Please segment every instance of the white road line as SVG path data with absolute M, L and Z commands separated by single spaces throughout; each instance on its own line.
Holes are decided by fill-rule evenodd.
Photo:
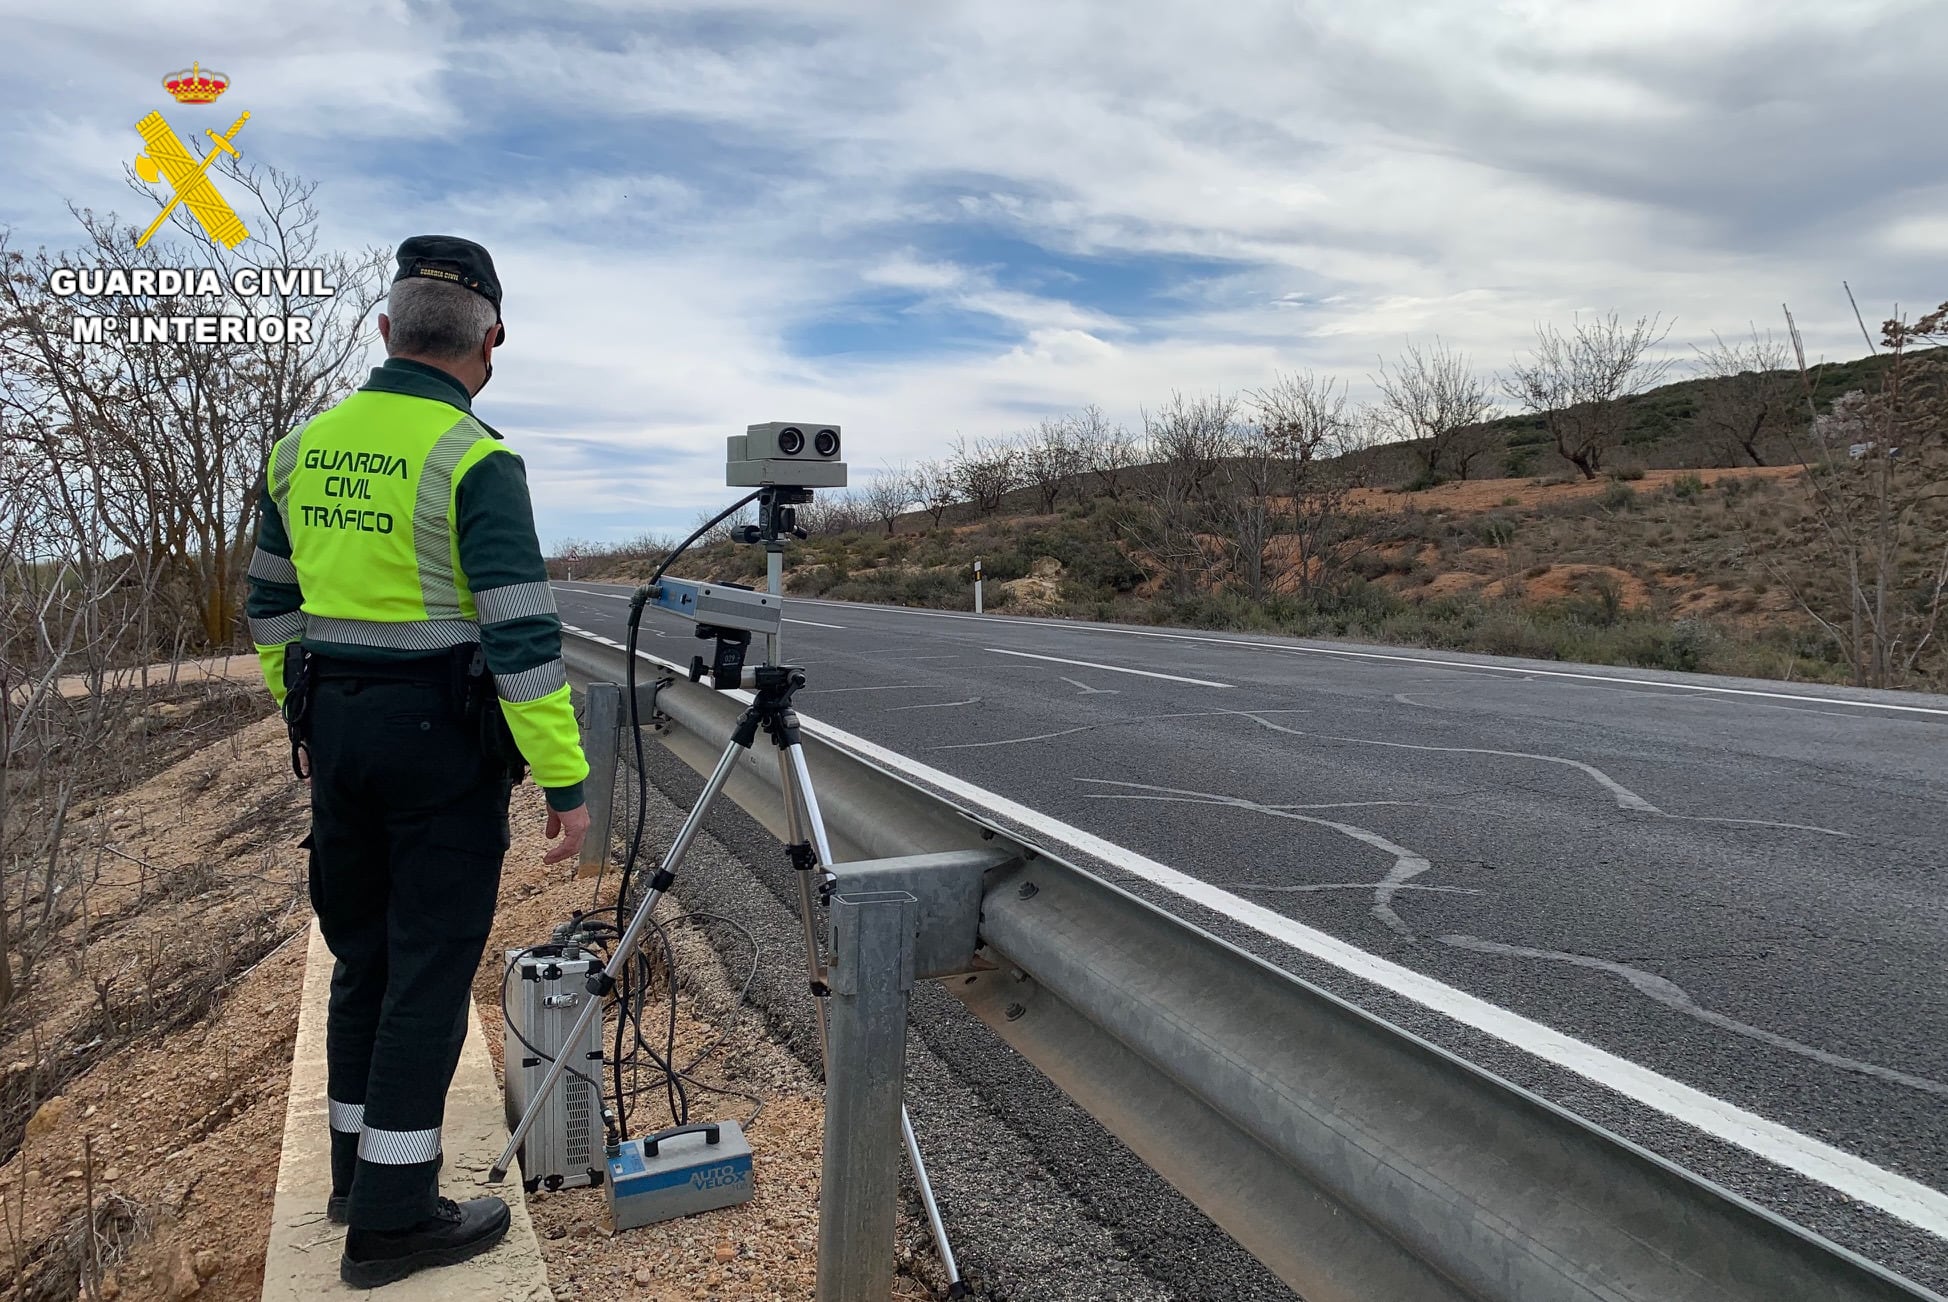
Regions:
M 1232 688 L 1233 684 L 1198 679 L 1172 674 L 1024 652 L 991 647 L 986 649 L 992 653 L 1051 662 L 1171 681 L 1192 685 L 1219 688 Z
M 1917 714 L 1948 718 L 1948 708 L 1834 698 L 1764 690 L 1632 678 L 1586 672 L 1554 670 L 1331 648 L 1286 645 L 1201 635 L 1103 627 L 1065 621 L 1055 626 L 1061 631 L 1153 638 L 1256 649 L 1294 655 L 1315 655 L 1396 662 L 1453 670 L 1468 670 L 1628 685 L 1633 687 L 1812 703 L 1821 705 Z M 870 609 L 892 614 L 1003 624 L 1012 627 L 1034 627 L 1033 621 L 874 605 Z M 812 602 L 829 606 L 856 605 L 860 603 Z
M 1141 854 L 843 730 L 802 715 L 801 724 L 818 737 L 985 810 L 1254 929 L 1298 951 L 1577 1074 L 1718 1139 L 1744 1149 L 1944 1239 L 1948 1239 L 1948 1195 L 1581 1040 L 1358 947 Z M 674 665 L 638 650 L 641 658 L 675 669 Z M 749 692 L 729 693 L 748 702 Z M 591 639 L 615 647 L 610 638 Z
M 807 620 L 791 618 L 784 618 L 783 623 L 811 626 L 842 631 L 846 626 Z
M 556 586 L 560 591 L 595 597 L 621 601 L 630 601 L 629 595 L 590 590 L 586 589 L 561 587 L 558 583 Z

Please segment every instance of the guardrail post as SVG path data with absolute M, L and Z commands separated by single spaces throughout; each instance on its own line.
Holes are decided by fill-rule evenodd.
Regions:
M 825 1105 L 819 1220 L 816 1302 L 882 1302 L 891 1292 L 894 1264 L 908 999 L 914 980 L 915 897 L 901 890 L 833 895 L 831 900 L 828 1029 L 829 1060 Z
M 612 841 L 613 803 L 622 721 L 621 687 L 611 682 L 590 683 L 585 695 L 583 748 L 591 770 L 585 793 L 590 815 L 590 826 L 582 847 L 577 870 L 578 877 L 593 877 L 603 869 Z

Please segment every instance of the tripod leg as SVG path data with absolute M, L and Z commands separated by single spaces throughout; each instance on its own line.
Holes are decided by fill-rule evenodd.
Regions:
M 609 971 L 625 969 L 637 949 L 658 901 L 673 879 L 675 869 L 689 849 L 715 801 L 729 779 L 743 746 L 734 739 L 727 747 L 673 841 L 641 902 L 606 963 Z M 550 1065 L 501 1154 L 489 1172 L 488 1183 L 497 1183 L 506 1175 L 550 1092 L 555 1088 L 568 1066 L 566 1056 L 557 1056 Z M 601 1014 L 603 999 L 594 996 L 585 1003 L 563 1044 L 579 1044 L 590 1023 Z M 601 977 L 590 977 L 590 995 L 603 995 L 607 972 Z
M 830 1064 L 825 1009 L 826 974 L 818 933 L 814 895 L 811 880 L 814 871 L 824 863 L 813 865 L 797 792 L 799 784 L 787 750 L 780 748 L 779 755 L 781 793 L 784 802 L 789 840 L 797 882 L 808 976 L 817 1009 L 822 1064 Z
M 952 1286 L 958 1290 L 962 1283 L 955 1259 L 907 1110 L 902 1104 L 901 1113 L 902 1138 L 938 1254 Z M 781 747 L 789 777 L 784 794 L 787 806 L 797 818 L 792 788 L 803 803 L 806 824 L 822 868 L 829 868 L 833 859 L 802 746 L 793 741 Z M 808 874 L 803 874 L 800 879 L 808 942 L 816 954 L 815 934 L 813 930 Z M 822 1045 L 825 1033 L 825 1007 L 821 999 L 818 1006 Z
M 783 748 L 796 781 L 796 786 L 805 811 L 810 836 L 821 866 L 829 867 L 834 860 L 802 746 L 795 742 Z
M 937 1250 L 951 1284 L 959 1284 L 961 1277 L 931 1186 L 907 1109 L 902 1104 L 901 1115 L 902 1137 L 907 1157 L 913 1171 Z

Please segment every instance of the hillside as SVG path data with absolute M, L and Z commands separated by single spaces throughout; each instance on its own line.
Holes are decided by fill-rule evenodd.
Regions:
M 1948 582 L 1939 553 L 1944 529 L 1941 410 L 1919 405 L 1901 418 L 1918 455 L 1849 459 L 1844 443 L 1815 454 L 1798 376 L 1775 373 L 1669 384 L 1629 401 L 1627 431 L 1602 478 L 1584 479 L 1556 453 L 1539 418 L 1503 418 L 1480 428 L 1492 441 L 1474 468 L 1540 467 L 1544 472 L 1433 483 L 1407 445 L 1380 446 L 1314 467 L 1297 489 L 1219 458 L 1174 501 L 1166 465 L 1137 465 L 1112 492 L 1089 473 L 1005 492 L 985 512 L 972 500 L 875 524 L 854 508 L 807 515 L 828 525 L 787 551 L 787 590 L 802 596 L 971 609 L 974 560 L 983 561 L 990 611 L 1296 634 L 1580 661 L 1777 678 L 1941 686 L 1948 671 L 1931 631 Z M 762 550 L 718 539 L 686 556 L 679 573 L 747 583 L 763 582 Z M 578 557 L 577 577 L 640 582 L 669 544 L 646 544 Z M 1848 633 L 1850 568 L 1885 584 L 1876 606 L 1887 629 L 1871 656 L 1858 649 L 1878 634 Z M 1822 369 L 1814 393 L 1825 409 L 1844 393 L 1884 384 L 1888 359 L 1878 356 Z M 1776 412 L 1751 448 L 1727 442 L 1712 418 L 1729 409 L 1749 413 L 1753 384 L 1764 382 Z M 1859 526 L 1883 487 L 1890 495 L 1883 576 L 1878 532 Z M 1938 379 L 1946 349 L 1910 355 L 1909 385 Z

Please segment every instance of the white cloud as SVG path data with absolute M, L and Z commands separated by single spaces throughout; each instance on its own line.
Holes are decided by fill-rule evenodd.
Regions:
M 118 172 L 155 76 L 194 57 L 232 73 L 267 157 L 315 174 L 333 238 L 388 243 L 416 229 L 463 229 L 493 248 L 507 286 L 510 342 L 481 408 L 514 410 L 548 537 L 574 533 L 592 509 L 673 525 L 720 496 L 721 438 L 749 421 L 789 416 L 841 420 L 857 465 L 926 455 L 946 437 L 1019 428 L 1039 410 L 1096 402 L 1126 421 L 1170 391 L 1254 387 L 1282 366 L 1331 368 L 1361 390 L 1378 354 L 1436 332 L 1490 369 L 1526 343 L 1537 321 L 1608 308 L 1676 317 L 1673 348 L 1794 306 L 1817 352 L 1858 353 L 1839 280 L 1850 278 L 1866 307 L 1948 296 L 1948 234 L 1934 180 L 1948 170 L 1948 141 L 1900 97 L 1926 96 L 1948 54 L 1948 8 L 1912 0 L 1403 0 L 1384 6 L 1232 0 L 1220 8 L 1141 0 L 1110 8 L 1014 0 L 952 2 L 564 3 L 537 10 L 364 0 L 322 8 L 197 4 L 0 5 L 21 62 L 61 70 L 0 126 L 16 189 L 0 197 L 0 219 L 37 233 L 64 229 L 61 197 L 130 208 Z M 792 353 L 793 331 L 887 291 L 912 295 L 916 330 L 938 313 L 977 313 L 1005 336 L 984 350 L 813 358 Z M 1059 270 L 1029 278 L 979 251 L 995 235 L 1076 257 L 1225 259 L 1229 268 L 1134 302 Z

